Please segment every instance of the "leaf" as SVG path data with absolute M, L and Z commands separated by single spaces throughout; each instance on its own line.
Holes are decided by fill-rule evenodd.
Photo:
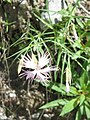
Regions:
M 89 40 L 86 42 L 85 47 L 86 49 L 86 47 L 90 47 L 90 37 Z
M 36 17 L 44 24 L 51 29 L 53 29 L 53 27 L 48 23 L 37 15 L 38 14 L 33 13 L 35 17 Z
M 86 100 L 85 102 L 85 110 L 87 118 L 90 119 L 90 105 Z
M 85 107 L 86 115 L 89 120 L 90 117 L 90 106 L 89 109 L 86 105 Z
M 45 84 L 41 83 L 42 85 L 50 89 L 60 93 L 67 96 L 75 96 L 79 94 L 77 89 L 75 87 L 71 86 L 70 88 L 70 92 L 68 94 L 66 91 L 66 86 L 64 84 L 60 84 L 55 82 L 51 82 L 49 81 Z
M 66 86 L 64 84 L 60 84 L 55 82 L 49 82 L 49 81 L 45 84 L 42 83 L 42 85 L 43 85 L 50 89 L 63 94 L 66 94 Z
M 85 99 L 85 95 L 83 94 L 81 94 L 80 99 L 80 106 L 84 103 Z
M 79 18 L 76 18 L 76 20 L 79 26 L 80 26 L 83 30 L 84 26 L 82 22 Z
M 57 12 L 63 16 L 68 16 L 69 14 L 69 13 L 66 9 L 62 9 L 59 11 Z
M 9 3 L 12 3 L 12 0 L 5 0 Z
M 78 92 L 76 88 L 72 86 L 70 88 L 70 92 L 68 94 L 66 91 L 66 86 L 64 84 L 60 84 L 55 82 L 49 82 L 49 81 L 45 84 L 41 83 L 42 85 L 50 89 L 60 93 L 64 95 L 70 96 L 74 96 L 78 95 Z
M 76 114 L 76 116 L 75 120 L 81 120 L 81 115 L 80 108 L 79 108 Z
M 56 56 L 58 56 L 57 61 L 57 68 L 59 66 L 61 58 L 62 53 L 59 49 L 58 55 Z M 58 76 L 58 72 L 56 70 L 54 73 L 55 82 L 56 81 Z
M 59 92 L 65 94 L 66 93 L 65 89 L 66 91 L 66 86 L 62 84 L 60 85 L 56 85 L 54 84 L 51 88 L 51 89 L 57 91 L 55 92 Z
M 81 49 L 83 49 L 83 47 L 81 43 L 81 40 L 80 39 L 76 40 L 73 44 L 73 47 Z
M 87 72 L 85 70 L 79 80 L 80 81 L 80 85 L 82 89 L 86 88 L 87 83 L 88 79 Z
M 81 53 L 84 51 L 80 50 L 74 53 L 73 54 L 72 59 L 76 59 L 81 57 Z
M 61 105 L 65 105 L 68 101 L 65 99 L 57 99 L 59 100 L 55 100 L 50 102 L 46 104 L 41 107 L 40 108 L 40 109 L 44 109 L 53 107 Z
M 78 91 L 75 87 L 71 86 L 70 89 L 70 93 L 74 96 L 78 95 Z
M 81 115 L 83 115 L 85 112 L 85 105 L 82 105 L 79 107 Z
M 81 116 L 84 115 L 85 112 L 84 105 L 80 105 L 82 106 L 78 107 L 76 114 L 75 120 L 81 120 Z
M 66 114 L 70 112 L 79 104 L 78 99 L 79 98 L 74 98 L 76 99 L 73 99 L 67 103 L 66 104 L 63 108 L 61 113 L 60 116 L 64 116 Z

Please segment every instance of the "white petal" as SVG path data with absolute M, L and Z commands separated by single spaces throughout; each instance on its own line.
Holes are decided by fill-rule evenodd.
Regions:
M 46 67 L 42 69 L 41 68 L 42 72 L 46 72 L 55 71 L 59 70 L 55 67 L 57 66 L 53 66 L 49 67 L 50 66 Z
M 41 58 L 39 54 L 39 60 L 38 64 L 40 68 L 42 68 L 50 63 L 50 61 L 49 54 L 44 54 L 43 56 L 42 54 Z
M 22 77 L 26 77 L 26 80 L 30 79 L 33 80 L 36 74 L 36 72 L 32 71 L 27 70 L 29 71 L 27 71 L 23 70 L 23 73 L 22 73 L 18 76 Z
M 50 68 L 50 61 L 51 63 L 50 55 L 47 53 L 44 54 L 40 56 L 40 52 L 38 55 L 38 60 L 39 58 L 38 62 L 34 54 L 33 53 L 31 58 L 27 53 L 27 56 L 24 56 L 23 61 L 23 67 L 28 68 L 30 68 L 34 71 L 27 70 L 29 71 L 25 71 L 25 69 L 22 74 L 20 74 L 21 77 L 26 76 L 26 79 L 35 79 L 35 77 L 43 82 L 44 82 L 51 78 L 50 76 L 50 72 L 52 71 L 56 71 L 57 70 L 56 66 L 51 66 Z
M 23 62 L 24 60 L 23 65 L 23 67 L 34 69 L 38 66 L 37 65 L 33 59 L 28 55 L 27 54 L 27 58 L 25 55 Z
M 66 92 L 68 93 L 70 90 L 70 86 L 68 82 L 66 82 Z
M 39 71 L 37 71 L 37 79 L 41 80 L 42 82 L 46 81 L 49 77 L 43 74 Z
M 41 74 L 42 73 L 50 73 L 50 67 L 46 67 L 42 69 L 40 69 Z

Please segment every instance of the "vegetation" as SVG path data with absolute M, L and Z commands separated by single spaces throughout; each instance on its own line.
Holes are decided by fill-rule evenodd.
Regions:
M 0 44 L 0 54 L 1 60 L 0 58 L 1 68 L 0 68 L 5 74 L 4 80 L 0 78 L 1 83 L 0 84 L 0 94 L 1 98 L 0 106 L 5 109 L 5 115 L 10 117 L 10 114 L 14 116 L 13 118 L 19 119 L 17 112 L 19 108 L 17 107 L 23 106 L 20 104 L 25 104 L 30 98 L 30 91 L 31 92 L 30 88 L 33 84 L 37 84 L 43 89 L 47 91 L 43 93 L 46 94 L 46 100 L 44 97 L 44 103 L 39 104 L 38 111 L 42 111 L 46 109 L 52 110 L 54 109 L 59 111 L 59 117 L 61 120 L 61 117 L 66 119 L 67 116 L 73 115 L 75 120 L 81 120 L 90 119 L 90 16 L 89 18 L 90 12 L 82 6 L 82 1 L 78 0 L 72 3 L 68 3 L 67 9 L 62 9 L 59 11 L 48 11 L 47 4 L 43 0 L 35 3 L 30 1 L 30 3 L 26 1 L 25 6 L 22 2 L 20 3 L 19 1 L 15 2 L 12 0 L 2 0 L 0 8 L 1 9 L 0 22 L 1 39 Z M 25 55 L 34 53 L 34 61 L 38 57 L 38 53 L 44 54 L 45 52 L 49 53 L 52 60 L 50 64 L 54 65 L 59 69 L 51 73 L 51 77 L 48 81 L 44 83 L 40 80 L 34 79 L 30 85 L 30 80 L 26 80 L 26 78 L 20 78 L 17 72 L 18 68 L 19 60 L 21 59 L 21 55 Z M 42 17 L 42 13 L 47 14 L 50 12 L 54 13 L 52 14 L 57 14 L 61 16 L 61 20 L 54 24 L 50 18 L 46 19 Z M 31 109 L 28 102 L 28 105 L 24 106 L 28 112 L 26 119 L 32 119 L 30 111 Z M 53 97 L 51 98 L 45 93 L 53 94 Z M 38 120 L 43 119 L 43 117 L 39 115 Z M 23 94 L 27 96 L 25 98 L 21 97 Z M 6 93 L 7 89 L 9 89 L 10 93 Z M 18 88 L 21 83 L 23 87 Z M 19 72 L 22 72 L 19 66 Z M 19 100 L 19 105 L 16 105 Z M 6 103 L 7 97 L 8 95 L 8 100 Z M 13 85 L 14 82 L 17 85 Z M 71 120 L 74 118 L 72 116 Z M 24 93 L 21 91 L 24 90 Z M 28 88 L 29 92 L 27 92 Z M 11 105 L 11 107 L 7 106 Z M 25 85 L 22 84 L 25 83 Z

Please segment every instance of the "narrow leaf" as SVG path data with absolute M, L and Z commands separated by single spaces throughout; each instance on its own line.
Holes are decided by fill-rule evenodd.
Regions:
M 81 113 L 79 108 L 78 111 L 77 111 L 75 120 L 81 120 Z
M 35 17 L 36 17 L 44 24 L 51 29 L 53 29 L 53 27 L 48 23 L 44 20 L 34 13 L 33 13 Z
M 83 93 L 80 97 L 80 106 L 84 103 L 85 99 L 85 95 Z
M 85 110 L 87 118 L 90 119 L 90 106 L 88 102 L 86 100 L 85 105 Z
M 63 116 L 68 113 L 72 111 L 79 103 L 77 98 L 76 98 L 74 99 L 73 99 L 66 104 L 63 108 L 61 113 L 60 116 Z
M 77 18 L 76 19 L 76 20 L 79 26 L 80 26 L 83 30 L 84 26 L 81 20 Z
M 57 99 L 59 100 L 55 100 L 50 102 L 46 104 L 41 107 L 40 108 L 40 109 L 44 109 L 54 107 L 61 105 L 65 105 L 68 101 L 65 99 Z
M 43 85 L 50 89 L 63 94 L 66 94 L 66 86 L 63 84 L 56 83 L 54 82 L 49 82 L 48 80 L 47 84 L 41 84 Z

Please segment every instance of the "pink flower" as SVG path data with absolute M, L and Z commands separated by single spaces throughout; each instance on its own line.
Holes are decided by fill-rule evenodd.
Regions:
M 22 57 L 22 58 L 21 62 L 23 60 L 22 68 L 26 68 L 28 70 L 22 70 L 23 72 L 19 75 L 23 77 L 24 76 L 26 77 L 26 81 L 28 79 L 34 80 L 32 79 L 37 79 L 44 82 L 49 79 L 51 78 L 50 73 L 51 71 L 55 71 L 58 69 L 54 66 L 51 66 L 51 59 L 49 54 L 48 53 L 42 54 L 38 53 L 38 61 L 37 59 L 33 53 L 32 52 L 32 56 L 29 56 L 27 53 L 27 56 Z

